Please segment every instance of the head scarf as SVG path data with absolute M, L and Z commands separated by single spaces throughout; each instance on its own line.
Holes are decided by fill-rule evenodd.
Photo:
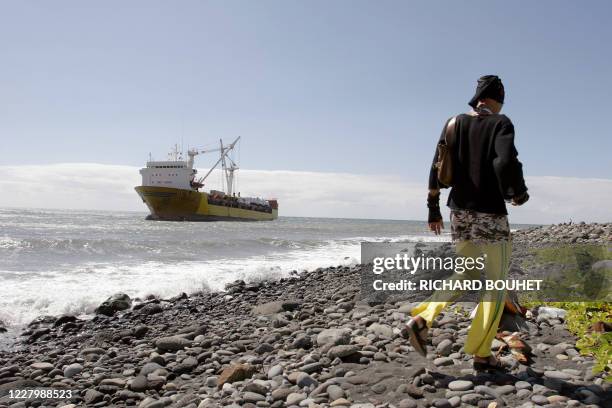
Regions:
M 495 75 L 485 75 L 478 80 L 475 94 L 468 104 L 475 109 L 479 100 L 486 98 L 490 98 L 502 104 L 504 103 L 505 92 L 504 87 L 499 77 Z

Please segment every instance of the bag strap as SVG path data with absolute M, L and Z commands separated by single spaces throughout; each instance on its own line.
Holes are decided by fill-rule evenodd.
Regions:
M 454 142 L 455 135 L 456 119 L 456 115 L 449 120 L 449 121 L 446 127 L 445 132 L 445 142 L 447 146 L 451 147 L 451 145 L 448 140 L 452 140 Z

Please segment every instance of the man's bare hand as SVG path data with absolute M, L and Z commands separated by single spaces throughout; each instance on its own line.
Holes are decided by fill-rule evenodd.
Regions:
M 442 230 L 444 229 L 443 221 L 441 219 L 440 221 L 432 222 L 428 223 L 429 227 L 429 229 L 437 235 L 440 235 Z

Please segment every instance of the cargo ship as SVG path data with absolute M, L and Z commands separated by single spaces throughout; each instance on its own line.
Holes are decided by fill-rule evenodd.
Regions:
M 230 157 L 229 153 L 233 150 L 240 137 L 228 145 L 224 145 L 221 139 L 218 148 L 200 150 L 192 148 L 187 151 L 188 159 L 184 161 L 177 145 L 170 154 L 167 161 L 154 161 L 150 158 L 145 167 L 140 170 L 142 184 L 134 188 L 142 200 L 147 206 L 150 212 L 146 219 L 153 220 L 184 221 L 254 221 L 273 220 L 278 217 L 278 202 L 274 199 L 264 199 L 257 197 L 244 197 L 234 191 L 236 164 Z M 194 167 L 195 156 L 213 152 L 219 152 L 220 158 L 203 177 L 197 178 L 197 171 Z M 218 190 L 202 191 L 207 179 L 220 164 L 221 166 L 223 191 Z

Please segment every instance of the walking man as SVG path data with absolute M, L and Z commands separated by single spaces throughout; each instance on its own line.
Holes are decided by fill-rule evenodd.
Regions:
M 510 202 L 514 205 L 522 205 L 529 199 L 518 154 L 514 144 L 514 128 L 510 119 L 501 113 L 505 95 L 504 87 L 499 77 L 487 74 L 479 79 L 474 97 L 468 102 L 472 109 L 469 113 L 458 115 L 446 122 L 440 141 L 445 140 L 447 126 L 454 126 L 453 141 L 447 141 L 450 148 L 453 181 L 447 204 L 451 210 L 450 221 L 452 238 L 459 256 L 475 258 L 486 254 L 485 266 L 487 278 L 492 280 L 505 279 L 511 252 L 511 238 L 505 202 Z M 481 370 L 502 368 L 491 352 L 491 344 L 495 336 L 504 307 L 505 291 L 490 291 L 485 293 L 479 304 L 464 346 L 465 353 L 474 355 L 474 369 Z M 431 298 L 416 307 L 402 333 L 409 338 L 412 346 L 422 355 L 426 355 L 427 333 L 437 315 L 447 306 L 461 296 L 461 292 L 440 291 L 433 294 Z M 427 201 L 429 211 L 428 222 L 430 230 L 438 235 L 444 227 L 439 205 L 440 188 L 446 188 L 439 181 L 436 169 L 432 166 L 429 177 L 429 191 Z M 477 279 L 480 277 L 455 272 L 450 279 Z M 433 163 L 438 163 L 438 151 L 436 150 Z

